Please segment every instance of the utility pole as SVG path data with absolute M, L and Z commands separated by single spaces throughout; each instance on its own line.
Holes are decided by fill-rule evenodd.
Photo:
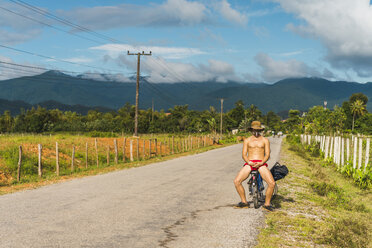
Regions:
M 142 55 L 151 56 L 152 54 L 150 50 L 150 53 L 146 54 L 145 54 L 143 50 L 142 53 L 131 53 L 128 51 L 127 50 L 127 55 L 137 55 L 137 76 L 136 93 L 136 100 L 135 117 L 135 125 L 134 136 L 138 136 L 138 117 L 139 99 L 139 88 L 140 70 L 140 56 Z
M 154 120 L 154 100 L 152 97 L 152 123 Z
M 223 103 L 224 99 L 222 98 L 220 99 L 221 103 L 221 115 L 220 120 L 221 118 L 220 123 L 220 135 L 222 139 L 222 135 L 223 121 Z

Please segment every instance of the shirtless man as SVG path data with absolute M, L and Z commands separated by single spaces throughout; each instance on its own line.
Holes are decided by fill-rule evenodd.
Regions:
M 242 182 L 247 179 L 249 175 L 252 170 L 258 170 L 260 174 L 263 179 L 268 185 L 266 193 L 265 203 L 263 207 L 264 209 L 269 211 L 273 211 L 273 208 L 270 204 L 271 199 L 275 186 L 275 182 L 272 175 L 270 171 L 267 167 L 268 166 L 266 163 L 270 156 L 270 144 L 267 138 L 266 138 L 261 135 L 261 131 L 263 130 L 259 121 L 253 121 L 250 130 L 253 135 L 245 139 L 243 145 L 242 156 L 245 162 L 246 162 L 243 167 L 239 172 L 234 181 L 235 187 L 242 201 L 236 206 L 240 208 L 248 207 L 244 187 L 242 186 Z

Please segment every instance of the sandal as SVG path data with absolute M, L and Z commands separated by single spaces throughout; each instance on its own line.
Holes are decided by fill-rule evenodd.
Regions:
M 234 207 L 237 208 L 248 208 L 249 206 L 249 204 L 247 203 L 240 202 Z
M 274 211 L 274 207 L 271 205 L 267 206 L 265 205 L 261 206 L 263 207 L 263 209 L 269 212 L 273 212 Z

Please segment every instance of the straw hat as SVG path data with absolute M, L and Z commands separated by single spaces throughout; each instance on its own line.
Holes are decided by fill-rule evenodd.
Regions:
M 249 129 L 256 130 L 261 130 L 261 132 L 264 128 L 259 121 L 253 121 L 251 124 L 251 128 Z

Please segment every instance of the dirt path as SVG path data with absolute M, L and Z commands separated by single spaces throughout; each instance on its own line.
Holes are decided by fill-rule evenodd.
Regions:
M 165 247 L 251 247 L 254 243 L 263 219 L 262 209 L 235 209 L 231 206 L 239 201 L 233 185 L 233 179 L 242 165 L 241 152 L 242 144 L 232 146 L 137 168 L 84 178 L 0 197 L 0 247 Z M 281 139 L 271 139 L 272 154 L 268 165 L 273 165 L 279 156 Z

